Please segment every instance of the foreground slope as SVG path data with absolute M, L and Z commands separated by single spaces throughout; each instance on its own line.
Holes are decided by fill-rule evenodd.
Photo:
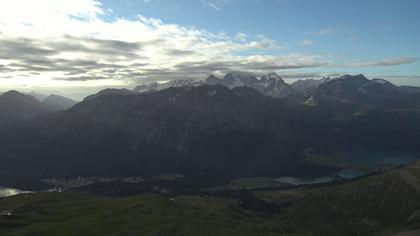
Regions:
M 85 193 L 37 193 L 0 199 L 0 211 L 12 214 L 0 216 L 0 234 L 5 235 L 127 235 L 329 235 L 405 235 L 404 232 L 414 232 L 420 228 L 420 163 L 411 166 L 373 175 L 353 181 L 332 186 L 304 187 L 287 189 L 258 191 L 254 193 L 259 199 L 276 204 L 268 209 L 251 209 L 243 206 L 244 199 L 232 197 L 226 198 L 217 198 L 206 196 L 185 196 L 169 197 L 149 194 L 125 198 L 109 198 L 96 196 Z
M 413 165 L 379 174 L 376 174 L 353 181 L 339 185 L 315 188 L 300 188 L 283 191 L 263 191 L 256 194 L 262 199 L 279 204 L 289 204 L 280 214 L 280 219 L 290 219 L 290 223 L 304 231 L 319 235 L 331 235 L 331 231 L 338 235 L 392 235 L 397 232 L 420 229 L 420 162 Z

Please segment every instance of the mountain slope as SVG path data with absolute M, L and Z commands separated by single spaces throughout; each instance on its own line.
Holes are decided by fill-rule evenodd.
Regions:
M 297 91 L 301 93 L 305 96 L 310 96 L 316 90 L 318 86 L 331 80 L 329 77 L 328 78 L 316 79 L 309 79 L 303 80 L 305 79 L 298 80 L 294 82 L 291 84 L 289 85 Z
M 135 94 L 130 90 L 126 89 L 104 89 L 95 94 L 91 95 L 88 96 L 84 98 L 84 101 L 92 100 L 98 97 L 106 95 L 131 95 Z
M 40 102 L 33 97 L 25 95 L 16 91 L 9 91 L 0 95 L 0 126 L 27 119 L 32 118 L 42 113 L 46 112 L 46 110 Z
M 180 80 L 173 80 L 163 83 L 153 83 L 140 85 L 134 88 L 133 91 L 139 93 L 157 91 L 173 87 L 194 87 L 201 86 L 205 84 L 210 85 L 221 85 L 230 89 L 241 87 L 249 87 L 254 89 L 267 96 L 281 98 L 302 99 L 302 96 L 292 87 L 283 81 L 280 76 L 273 72 L 264 75 L 260 78 L 258 78 L 254 75 L 248 73 L 237 72 L 227 73 L 221 80 L 212 74 L 204 81 L 198 81 L 190 79 Z
M 68 109 L 69 108 L 78 103 L 68 98 L 58 95 L 51 95 L 47 97 L 42 101 L 42 102 L 45 107 L 50 111 L 55 111 Z
M 242 87 L 231 90 L 222 86 L 203 86 L 191 88 L 171 88 L 160 92 L 134 95 L 121 95 L 115 94 L 103 95 L 93 99 L 87 99 L 65 111 L 49 115 L 32 121 L 17 130 L 12 129 L 1 132 L 0 140 L 10 145 L 0 146 L 0 151 L 3 161 L 9 163 L 2 168 L 32 168 L 69 174 L 82 173 L 120 174 L 132 171 L 139 174 L 155 173 L 161 171 L 201 171 L 209 172 L 220 171 L 225 174 L 245 173 L 264 170 L 268 173 L 278 170 L 269 167 L 270 159 L 277 158 L 278 163 L 291 160 L 280 156 L 287 156 L 290 151 L 275 134 L 264 128 L 264 119 L 274 110 L 279 110 L 281 104 L 277 101 L 273 103 L 253 89 Z M 19 143 L 23 142 L 22 138 L 31 140 L 25 149 L 19 149 Z M 252 169 L 253 161 L 268 167 Z M 265 153 L 265 157 L 261 159 L 255 158 Z M 25 160 L 22 164 L 17 160 Z
M 144 84 L 137 86 L 133 89 L 133 92 L 139 93 L 157 91 L 170 88 L 173 87 L 184 87 L 199 86 L 203 84 L 201 81 L 197 81 L 190 79 L 183 79 L 185 80 L 179 79 L 181 80 L 172 80 L 161 84 L 157 83 Z
M 401 88 L 381 79 L 374 79 L 370 80 L 362 75 L 350 76 L 352 75 L 346 75 L 341 77 L 333 79 L 325 83 L 320 84 L 316 89 L 311 96 L 311 101 L 324 102 L 336 102 L 366 105 L 371 106 L 393 108 L 401 109 L 412 108 L 420 108 L 420 93 L 414 92 L 408 92 L 410 89 Z
M 49 96 L 41 93 L 34 92 L 36 91 L 32 91 L 27 94 L 25 95 L 29 95 L 35 98 L 39 101 L 42 101 L 47 97 Z
M 376 174 L 338 185 L 313 188 L 304 188 L 281 191 L 268 191 L 256 193 L 261 199 L 278 204 L 289 203 L 288 207 L 280 213 L 279 219 L 287 219 L 290 224 L 310 234 L 319 235 L 393 235 L 399 232 L 420 229 L 420 162 L 403 168 Z
M 43 116 L 25 123 L 18 127 L 7 127 L 0 131 L 0 142 L 5 145 L 0 146 L 0 170 L 16 170 L 42 174 L 73 175 L 153 175 L 159 173 L 177 173 L 218 175 L 227 177 L 244 176 L 268 176 L 325 174 L 338 170 L 334 168 L 319 167 L 301 168 L 304 151 L 309 148 L 319 153 L 329 153 L 346 152 L 358 149 L 368 149 L 420 151 L 417 137 L 420 133 L 420 112 L 415 109 L 403 110 L 366 106 L 339 101 L 324 103 L 318 106 L 309 106 L 263 95 L 256 90 L 246 86 L 230 89 L 222 85 L 171 88 L 151 93 L 129 94 L 101 94 L 91 99 L 87 99 L 67 110 Z M 25 149 L 20 148 L 22 143 L 26 143 Z
M 218 77 L 211 76 L 207 78 L 206 83 L 210 85 L 219 84 L 232 89 L 233 88 L 244 86 L 252 88 L 257 90 L 261 93 L 268 96 L 278 98 L 288 98 L 299 99 L 300 95 L 296 90 L 286 83 L 284 81 L 280 76 L 273 72 L 263 75 L 259 80 L 256 76 L 249 74 L 236 72 L 227 74 L 221 79 L 216 78 Z

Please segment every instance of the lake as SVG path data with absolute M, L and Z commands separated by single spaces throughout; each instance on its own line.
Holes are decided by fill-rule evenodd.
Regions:
M 420 159 L 420 153 L 404 152 L 385 151 L 369 150 L 358 150 L 350 153 L 349 162 L 349 166 L 341 171 L 333 175 L 325 176 L 318 176 L 307 178 L 303 178 L 287 176 L 282 177 L 275 179 L 278 181 L 289 184 L 296 185 L 317 184 L 330 182 L 334 180 L 334 175 L 337 175 L 343 178 L 349 179 L 359 177 L 373 172 L 381 168 L 385 168 L 391 166 L 407 165 L 408 164 L 414 163 Z

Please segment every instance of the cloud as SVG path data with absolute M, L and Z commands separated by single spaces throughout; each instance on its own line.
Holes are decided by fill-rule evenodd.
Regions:
M 346 73 L 326 72 L 305 72 L 293 71 L 289 72 L 287 71 L 283 73 L 282 74 L 282 78 L 289 79 L 289 80 L 308 79 L 319 79 L 323 77 L 337 77 L 341 76 Z
M 277 42 L 263 35 L 252 36 L 240 33 L 232 37 L 225 34 L 209 32 L 204 30 L 172 24 L 167 24 L 158 19 L 140 16 L 135 20 L 119 19 L 105 21 L 101 19 L 106 12 L 98 1 L 90 0 L 75 0 L 71 1 L 57 0 L 41 0 L 36 4 L 28 1 L 30 10 L 19 11 L 19 5 L 24 1 L 19 0 L 10 2 L 3 1 L 0 5 L 0 68 L 2 72 L 0 79 L 13 76 L 17 84 L 25 83 L 42 86 L 79 86 L 85 82 L 92 81 L 89 85 L 106 86 L 109 81 L 113 85 L 132 85 L 136 83 L 187 77 L 194 75 L 204 76 L 215 71 L 244 70 L 254 71 L 307 66 L 318 64 L 319 58 L 314 63 L 311 55 L 287 55 L 282 57 L 264 56 L 264 52 L 283 49 Z M 243 53 L 252 51 L 251 56 L 237 56 Z M 227 4 L 227 1 L 218 1 L 217 4 Z
M 204 5 L 217 11 L 222 11 L 224 6 L 229 3 L 231 3 L 231 0 L 201 0 L 201 3 Z
M 314 44 L 312 40 L 308 39 L 305 39 L 301 41 L 300 45 L 307 46 L 313 45 Z
M 176 67 L 177 71 L 187 74 L 192 72 L 196 72 L 206 76 L 215 71 L 225 73 L 229 71 L 240 71 L 261 72 L 266 71 L 281 70 L 305 68 L 325 66 L 329 66 L 329 62 L 322 62 L 318 61 L 319 56 L 312 56 L 296 54 L 288 54 L 290 55 L 280 57 L 270 56 L 255 56 L 231 58 L 225 61 L 222 60 L 218 61 L 201 61 L 177 64 Z
M 323 28 L 315 31 L 306 32 L 305 34 L 313 35 L 317 35 L 322 36 L 331 34 L 335 31 L 331 28 L 329 27 L 325 27 L 327 28 Z
M 102 80 L 109 79 L 111 78 L 101 76 L 91 75 L 86 75 L 84 76 L 69 77 L 59 78 L 54 78 L 57 80 L 74 81 L 81 81 L 98 80 Z
M 0 1 L 0 82 L 2 87 L 17 88 L 24 86 L 68 88 L 95 87 L 130 87 L 140 83 L 182 78 L 202 79 L 212 73 L 225 73 L 229 71 L 247 71 L 257 73 L 276 70 L 283 71 L 306 68 L 348 66 L 373 66 L 409 63 L 418 59 L 404 58 L 374 62 L 353 63 L 349 65 L 336 65 L 330 62 L 327 55 L 311 55 L 299 53 L 287 53 L 282 50 L 286 48 L 274 40 L 263 35 L 252 35 L 241 33 L 231 36 L 221 33 L 173 24 L 165 23 L 158 19 L 139 16 L 135 19 L 125 19 L 103 20 L 108 11 L 103 8 L 98 0 L 42 0 L 36 1 L 16 0 Z M 205 1 L 220 4 L 230 4 L 230 1 Z
M 350 63 L 344 66 L 351 67 L 379 67 L 392 66 L 396 66 L 404 64 L 410 64 L 415 62 L 419 60 L 420 58 L 416 57 L 400 57 L 402 58 L 387 59 L 383 60 L 367 61 L 362 62 Z
M 248 35 L 244 33 L 240 33 L 236 34 L 234 38 L 235 38 L 235 40 L 242 42 L 243 42 L 247 41 Z

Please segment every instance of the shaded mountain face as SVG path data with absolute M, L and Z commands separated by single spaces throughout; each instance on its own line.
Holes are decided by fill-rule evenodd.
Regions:
M 300 93 L 306 97 L 312 95 L 317 88 L 318 86 L 331 80 L 329 77 L 325 78 L 325 77 L 321 79 L 314 79 L 298 80 L 289 85 Z
M 420 151 L 420 145 L 417 138 L 420 133 L 420 114 L 415 110 L 395 110 L 378 107 L 374 108 L 335 100 L 315 106 L 292 103 L 286 100 L 265 96 L 256 90 L 245 86 L 230 89 L 220 85 L 204 85 L 197 87 L 191 86 L 167 89 L 151 93 L 130 94 L 106 93 L 83 101 L 64 111 L 48 114 L 16 127 L 7 127 L 0 130 L 0 170 L 38 173 L 42 175 L 65 175 L 69 176 L 88 175 L 118 176 L 123 175 L 152 175 L 160 173 L 174 173 L 228 176 L 264 176 L 307 175 L 337 170 L 301 167 L 305 149 L 311 148 L 321 152 L 342 152 L 360 148 L 373 149 L 393 149 L 411 151 Z
M 22 128 L 5 130 L 1 134 L 0 140 L 8 144 L 0 147 L 2 161 L 10 163 L 1 167 L 9 170 L 16 168 L 45 170 L 45 173 L 70 174 L 139 174 L 166 172 L 177 172 L 200 171 L 204 173 L 221 173 L 225 175 L 249 174 L 254 171 L 278 171 L 278 168 L 270 168 L 272 158 L 284 163 L 291 160 L 285 157 L 291 152 L 278 135 L 265 128 L 265 122 L 275 122 L 275 117 L 270 115 L 273 109 L 278 111 L 282 104 L 277 101 L 272 101 L 251 88 L 243 87 L 231 89 L 221 86 L 203 86 L 197 87 L 170 88 L 159 92 L 133 95 L 103 95 L 96 98 L 86 100 L 65 111 L 51 114 L 32 121 Z M 28 142 L 24 149 L 19 148 L 22 142 Z M 255 164 L 268 167 L 254 169 Z
M 258 91 L 264 95 L 279 98 L 286 98 L 292 100 L 302 100 L 304 97 L 288 84 L 284 82 L 282 78 L 274 72 L 264 75 L 259 79 L 254 75 L 247 73 L 236 72 L 227 74 L 221 79 L 220 79 L 213 75 L 209 76 L 205 81 L 198 81 L 190 79 L 169 81 L 161 84 L 157 83 L 145 84 L 136 87 L 132 91 L 139 93 L 155 91 L 158 91 L 172 87 L 194 87 L 201 86 L 205 84 L 210 85 L 221 85 L 231 89 L 239 87 L 249 87 Z
M 256 87 L 259 81 L 256 76 L 250 74 L 244 73 L 227 73 L 223 78 L 218 81 L 218 84 L 220 84 L 231 89 L 236 87 L 240 87 L 245 86 L 253 88 Z
M 58 95 L 50 95 L 43 100 L 42 103 L 45 107 L 47 110 L 52 111 L 64 110 L 69 108 L 76 104 L 77 102 L 68 98 Z
M 16 91 L 9 91 L 0 95 L 0 126 L 9 124 L 17 121 L 21 121 L 27 119 L 32 118 L 42 113 L 46 112 L 45 107 L 37 100 L 31 96 L 25 95 Z
M 84 98 L 84 101 L 92 100 L 97 98 L 101 96 L 108 95 L 130 95 L 134 94 L 134 92 L 130 90 L 126 89 L 122 89 L 108 88 L 110 89 L 105 89 L 100 91 L 97 93 L 96 94 L 90 95 Z
M 420 94 L 418 90 L 402 87 L 398 87 L 387 81 L 382 79 L 374 79 L 370 80 L 362 75 L 352 76 L 347 75 L 340 77 L 321 84 L 311 93 L 311 102 L 329 102 L 333 101 L 337 102 L 353 104 L 359 104 L 369 106 L 395 108 L 403 109 L 410 108 L 416 108 L 420 107 Z
M 157 91 L 173 87 L 195 87 L 205 85 L 214 85 L 218 84 L 231 89 L 239 87 L 250 87 L 260 92 L 261 94 L 275 98 L 280 98 L 292 103 L 305 103 L 311 105 L 328 102 L 337 102 L 379 107 L 400 108 L 414 108 L 419 106 L 420 92 L 420 88 L 407 86 L 396 86 L 386 80 L 380 79 L 368 79 L 362 75 L 346 75 L 336 78 L 330 78 L 299 80 L 289 85 L 280 76 L 273 72 L 264 75 L 260 78 L 248 73 L 235 72 L 226 74 L 223 78 L 219 78 L 213 75 L 209 76 L 205 81 L 198 81 L 189 79 L 183 80 L 175 80 L 160 84 L 154 83 L 137 86 L 133 91 L 139 93 Z
M 229 88 L 232 88 L 244 86 L 249 87 L 255 89 L 264 95 L 277 98 L 293 98 L 297 99 L 301 96 L 296 90 L 286 83 L 284 81 L 280 76 L 273 72 L 268 74 L 264 75 L 259 79 L 253 75 L 238 73 L 229 73 L 222 79 L 218 79 L 213 76 L 209 77 L 206 82 L 208 84 L 220 84 Z

